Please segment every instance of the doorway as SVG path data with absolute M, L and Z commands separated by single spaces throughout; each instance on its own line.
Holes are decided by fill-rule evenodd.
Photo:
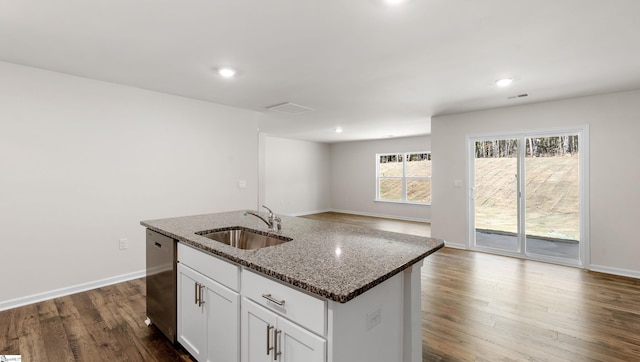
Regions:
M 585 266 L 587 242 L 585 206 L 587 196 L 585 190 L 587 145 L 584 128 L 571 130 L 469 137 L 469 176 L 470 184 L 469 207 L 470 214 L 469 241 L 470 249 L 571 265 Z

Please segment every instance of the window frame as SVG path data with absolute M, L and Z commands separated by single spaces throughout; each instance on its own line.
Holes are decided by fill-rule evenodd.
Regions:
M 429 161 L 431 161 L 431 151 L 415 151 L 413 152 L 396 152 L 376 153 L 376 158 L 375 197 L 374 201 L 379 202 L 407 204 L 422 205 L 431 205 L 431 198 L 427 202 L 415 201 L 411 201 L 407 200 L 407 181 L 414 180 L 429 180 L 429 188 L 431 188 L 432 173 L 428 176 L 407 176 L 407 156 L 414 154 L 429 154 Z M 392 156 L 395 155 L 402 155 L 402 176 L 381 176 L 380 169 L 380 158 L 383 156 Z M 401 196 L 401 200 L 396 200 L 380 199 L 380 181 L 383 179 L 401 179 L 402 187 Z

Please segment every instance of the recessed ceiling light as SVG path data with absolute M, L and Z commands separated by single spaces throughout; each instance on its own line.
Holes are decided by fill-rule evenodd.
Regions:
M 338 127 L 333 130 L 337 133 L 342 133 L 343 131 L 344 130 L 340 127 Z
M 505 87 L 509 85 L 513 82 L 513 79 L 511 78 L 502 78 L 504 79 L 500 79 L 495 82 L 497 86 L 501 87 Z
M 236 74 L 236 70 L 232 68 L 228 67 L 223 67 L 218 69 L 218 74 L 223 77 L 226 78 L 231 78 L 235 76 Z

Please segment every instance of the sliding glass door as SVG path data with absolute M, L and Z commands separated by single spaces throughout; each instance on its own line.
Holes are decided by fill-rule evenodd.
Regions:
M 475 166 L 474 176 L 475 180 L 474 196 L 475 212 L 474 216 L 475 224 L 475 245 L 483 247 L 519 253 L 521 249 L 518 239 L 519 221 L 518 172 L 518 139 L 484 139 L 475 141 L 475 152 L 474 156 Z
M 470 242 L 473 249 L 570 264 L 582 265 L 584 260 L 583 228 L 581 187 L 583 180 L 581 165 L 581 131 L 554 133 L 512 135 L 508 137 L 478 137 L 469 139 L 470 153 Z
M 524 167 L 525 177 L 524 176 L 526 198 L 524 203 L 525 213 L 526 253 L 562 258 L 573 260 L 579 260 L 580 236 L 580 208 L 579 187 L 580 181 L 578 135 L 571 134 L 551 137 L 528 137 L 524 139 L 526 146 Z

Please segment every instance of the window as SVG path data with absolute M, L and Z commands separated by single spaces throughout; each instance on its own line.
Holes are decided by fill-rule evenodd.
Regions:
M 423 203 L 427 204 L 431 202 L 431 154 L 428 152 L 414 152 L 410 153 L 400 153 L 378 154 L 376 156 L 377 167 L 376 188 L 376 201 L 382 201 L 413 203 Z

